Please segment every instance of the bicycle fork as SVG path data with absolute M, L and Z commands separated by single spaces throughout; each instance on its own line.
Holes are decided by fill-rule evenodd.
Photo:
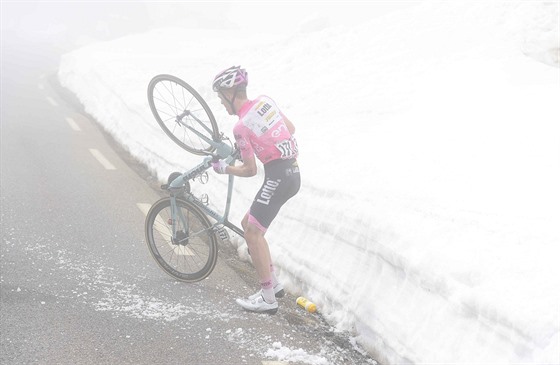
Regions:
M 188 233 L 189 231 L 188 222 L 185 218 L 182 211 L 178 206 L 176 201 L 176 197 L 172 195 L 170 198 L 171 200 L 170 209 L 171 207 L 171 215 L 170 222 L 167 223 L 171 225 L 172 231 L 172 244 L 177 245 L 187 245 L 189 238 Z M 183 232 L 177 228 L 179 219 L 185 231 Z M 182 232 L 183 234 L 178 233 Z

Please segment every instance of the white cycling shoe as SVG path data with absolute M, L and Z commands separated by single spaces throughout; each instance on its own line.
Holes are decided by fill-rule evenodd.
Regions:
M 261 295 L 254 299 L 246 298 L 248 299 L 237 299 L 236 302 L 247 311 L 262 313 L 275 314 L 278 310 L 278 302 L 276 301 L 273 303 L 267 303 L 264 299 L 262 295 Z
M 276 298 L 280 298 L 284 297 L 285 293 L 282 284 L 278 283 L 274 288 L 275 296 Z M 263 293 L 262 289 L 256 293 L 248 297 L 249 300 L 253 300 L 258 299 L 261 295 L 262 297 Z

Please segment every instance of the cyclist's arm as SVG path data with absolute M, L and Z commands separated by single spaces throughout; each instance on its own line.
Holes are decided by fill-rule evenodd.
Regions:
M 251 177 L 257 175 L 257 167 L 255 157 L 253 154 L 252 156 L 248 157 L 243 160 L 241 165 L 229 166 L 227 167 L 226 172 L 233 175 L 240 177 Z

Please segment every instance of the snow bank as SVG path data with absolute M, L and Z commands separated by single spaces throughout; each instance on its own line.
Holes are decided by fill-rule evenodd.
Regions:
M 61 84 L 73 91 L 101 125 L 163 180 L 171 171 L 190 169 L 200 159 L 182 151 L 164 136 L 152 116 L 146 100 L 147 83 L 156 73 L 176 74 L 197 89 L 214 110 L 221 130 L 230 135 L 235 119 L 228 116 L 209 87 L 214 73 L 234 63 L 246 66 L 251 76 L 250 95 L 269 94 L 297 126 L 303 184 L 300 194 L 289 203 L 268 233 L 272 254 L 289 289 L 310 297 L 339 330 L 355 330 L 356 340 L 378 359 L 387 363 L 560 363 L 560 245 L 560 143 L 558 2 L 429 2 L 353 28 L 335 27 L 284 37 L 201 30 L 163 29 L 82 48 L 62 57 L 59 74 Z M 240 221 L 261 181 L 237 179 L 232 220 Z M 212 175 L 213 184 L 195 187 L 218 203 L 225 196 L 226 178 Z

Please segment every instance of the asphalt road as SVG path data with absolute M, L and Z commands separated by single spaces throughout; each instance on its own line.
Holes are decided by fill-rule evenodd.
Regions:
M 220 256 L 216 268 L 209 278 L 194 284 L 176 282 L 161 271 L 150 256 L 145 244 L 143 230 L 145 216 L 141 208 L 160 198 L 149 173 L 133 161 L 100 130 L 99 126 L 61 91 L 56 81 L 56 68 L 62 50 L 52 45 L 3 35 L 2 54 L 1 137 L 1 191 L 0 364 L 275 364 L 279 358 L 294 364 L 364 364 L 373 362 L 353 346 L 347 333 L 334 333 L 321 316 L 306 313 L 295 305 L 295 297 L 289 295 L 281 300 L 278 315 L 260 315 L 244 312 L 235 303 L 235 298 L 256 291 L 253 267 L 239 260 L 230 245 L 220 242 Z

